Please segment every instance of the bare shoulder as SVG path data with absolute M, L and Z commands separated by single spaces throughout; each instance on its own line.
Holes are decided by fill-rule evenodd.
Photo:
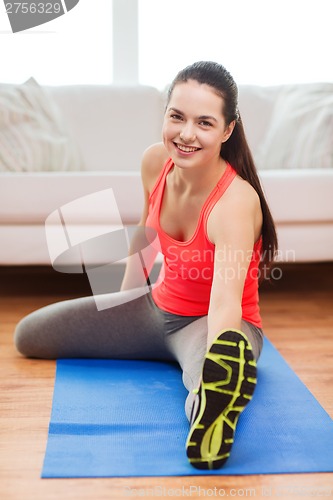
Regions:
M 214 207 L 208 220 L 208 231 L 211 241 L 215 240 L 215 235 L 223 230 L 229 232 L 234 232 L 236 228 L 241 228 L 243 232 L 252 228 L 255 241 L 258 239 L 261 233 L 263 219 L 260 200 L 259 196 L 255 189 L 246 181 L 237 175 L 226 191 Z
M 237 207 L 240 209 L 253 210 L 260 210 L 260 199 L 258 194 L 251 184 L 245 180 L 238 176 L 236 176 L 224 195 L 221 199 L 224 205 L 229 207 L 233 209 Z
M 169 156 L 167 151 L 163 143 L 154 144 L 145 150 L 142 160 L 141 169 L 142 181 L 144 185 L 148 192 L 150 192 L 155 184 L 158 177 L 165 163 Z

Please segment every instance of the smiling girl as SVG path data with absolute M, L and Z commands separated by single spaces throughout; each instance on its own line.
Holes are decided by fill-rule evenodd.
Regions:
M 15 337 L 17 349 L 26 356 L 49 358 L 72 357 L 127 358 L 177 360 L 182 368 L 184 384 L 189 393 L 184 407 L 190 424 L 186 448 L 190 464 L 201 469 L 220 468 L 229 457 L 239 416 L 251 399 L 256 383 L 256 363 L 262 348 L 263 336 L 259 305 L 258 287 L 260 275 L 272 262 L 277 246 L 274 224 L 261 187 L 247 142 L 238 109 L 238 95 L 236 83 L 223 66 L 212 62 L 197 62 L 178 73 L 170 88 L 163 125 L 163 143 L 151 146 L 144 154 L 142 164 L 142 178 L 145 200 L 140 227 L 153 229 L 158 237 L 158 246 L 163 255 L 163 265 L 157 283 L 146 293 L 139 293 L 143 284 L 131 260 L 127 267 L 120 292 L 111 295 L 109 309 L 97 312 L 93 297 L 71 300 L 48 306 L 27 316 L 17 326 Z M 137 245 L 132 246 L 132 254 L 138 251 Z

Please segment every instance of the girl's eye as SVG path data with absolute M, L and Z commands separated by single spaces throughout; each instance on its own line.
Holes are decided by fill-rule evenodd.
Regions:
M 200 122 L 200 125 L 202 125 L 206 127 L 210 127 L 213 125 L 209 122 L 204 120 Z
M 171 116 L 170 114 L 170 118 L 177 120 L 182 120 L 182 117 L 180 115 L 176 114 L 172 114 Z

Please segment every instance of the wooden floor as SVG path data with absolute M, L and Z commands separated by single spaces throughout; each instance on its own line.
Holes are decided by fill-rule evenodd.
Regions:
M 12 333 L 17 322 L 20 318 L 34 309 L 57 300 L 90 293 L 84 275 L 68 276 L 43 268 L 14 269 L 2 267 L 0 271 L 0 311 L 1 315 L 0 350 L 0 499 L 7 500 L 87 499 L 92 500 L 141 496 L 156 498 L 171 496 L 211 497 L 222 496 L 223 488 L 226 497 L 262 497 L 299 498 L 300 488 L 303 497 L 333 496 L 333 474 L 280 475 L 150 478 L 70 479 L 40 479 L 51 409 L 55 368 L 55 362 L 23 359 L 15 350 L 12 341 Z M 281 268 L 283 278 L 263 287 L 261 293 L 261 306 L 266 334 L 333 419 L 333 262 L 309 265 L 289 265 Z M 294 493 L 288 492 L 289 487 L 294 487 Z

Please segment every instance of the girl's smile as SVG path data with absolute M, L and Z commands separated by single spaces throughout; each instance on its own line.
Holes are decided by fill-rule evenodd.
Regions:
M 201 148 L 193 147 L 188 146 L 174 142 L 174 144 L 177 150 L 178 150 L 178 154 L 186 156 L 192 155 L 192 154 L 197 152 L 201 150 Z

